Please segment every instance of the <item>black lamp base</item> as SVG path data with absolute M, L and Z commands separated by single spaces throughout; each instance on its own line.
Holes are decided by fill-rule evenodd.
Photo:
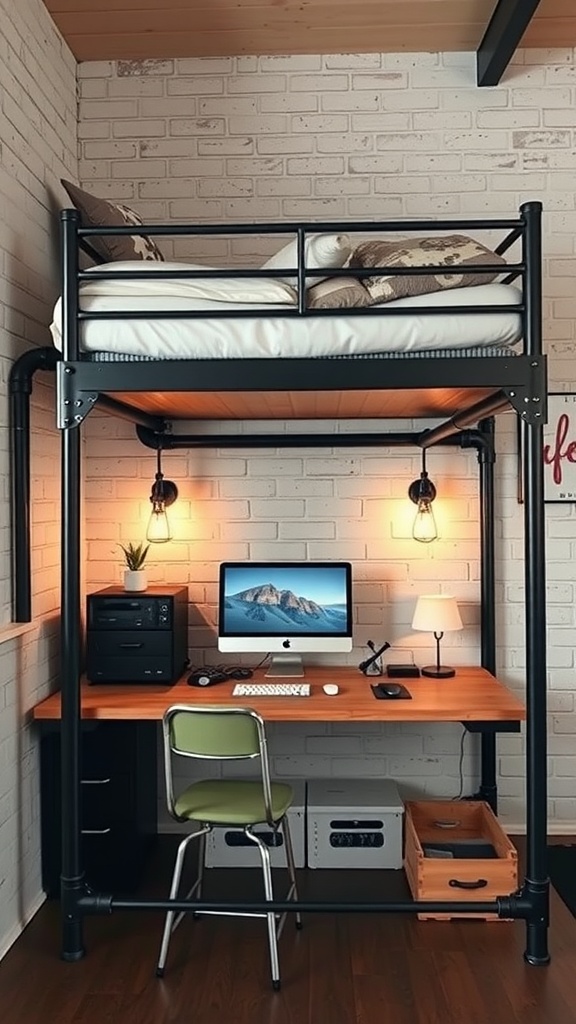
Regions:
M 434 678 L 447 678 L 455 676 L 456 673 L 454 668 L 443 666 L 428 666 L 421 669 L 421 674 L 424 676 Z

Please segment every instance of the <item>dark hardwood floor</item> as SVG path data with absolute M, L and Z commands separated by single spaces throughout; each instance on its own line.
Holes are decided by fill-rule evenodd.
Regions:
M 162 921 L 160 913 L 124 912 L 85 921 L 86 958 L 73 965 L 59 960 L 60 927 L 58 902 L 47 902 L 0 964 L 0 1003 L 2 1024 L 237 1024 L 576 1024 L 576 921 L 553 890 L 550 941 L 552 963 L 539 969 L 524 964 L 525 928 L 521 922 L 419 922 L 411 915 L 342 914 L 305 916 L 303 931 L 296 931 L 290 916 L 280 943 L 282 990 L 276 994 L 270 984 L 265 923 L 260 920 L 219 918 L 185 919 L 173 937 L 164 980 L 156 979 L 155 971 Z M 301 871 L 303 895 L 320 898 L 388 898 L 405 894 L 399 872 Z M 209 871 L 210 892 L 219 896 L 259 894 L 257 872 Z M 163 840 L 142 890 L 149 894 L 166 895 L 172 850 Z

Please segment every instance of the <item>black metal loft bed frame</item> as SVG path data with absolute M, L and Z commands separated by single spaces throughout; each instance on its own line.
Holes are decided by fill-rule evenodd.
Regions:
M 497 251 L 504 252 L 518 238 L 524 253 L 513 273 L 523 277 L 524 297 L 520 308 L 524 329 L 524 353 L 510 358 L 480 357 L 381 360 L 377 366 L 369 359 L 261 359 L 98 363 L 82 357 L 79 344 L 80 322 L 89 316 L 79 310 L 78 285 L 86 276 L 79 268 L 78 248 L 96 234 L 119 234 L 123 229 L 81 229 L 75 211 L 63 211 L 63 353 L 54 366 L 57 376 L 57 422 L 61 431 L 62 479 L 62 632 L 62 957 L 73 962 L 83 956 L 83 916 L 117 910 L 245 910 L 429 913 L 453 912 L 521 919 L 526 922 L 526 961 L 537 966 L 549 962 L 547 939 L 549 887 L 546 864 L 546 652 L 542 438 L 546 412 L 546 363 L 541 351 L 541 204 L 526 203 L 516 220 L 498 221 L 379 223 L 378 230 L 395 231 L 466 228 L 502 228 L 509 233 Z M 481 497 L 482 623 L 481 658 L 483 667 L 495 671 L 494 568 L 494 472 L 493 415 L 512 406 L 525 423 L 524 482 L 527 699 L 526 756 L 527 788 L 527 826 L 526 875 L 519 892 L 484 902 L 407 901 L 367 903 L 337 901 L 286 903 L 121 899 L 108 893 L 93 893 L 84 880 L 80 852 L 80 762 L 81 740 L 80 673 L 81 599 L 80 588 L 80 432 L 85 417 L 96 405 L 133 420 L 142 443 L 164 447 L 305 446 L 408 445 L 426 448 L 438 443 L 477 448 Z M 169 422 L 110 397 L 116 392 L 234 392 L 249 378 L 251 391 L 380 391 L 394 390 L 490 388 L 489 396 L 428 430 L 399 433 L 352 433 L 301 435 L 172 435 Z M 229 234 L 295 231 L 298 238 L 300 308 L 284 315 L 313 315 L 303 307 L 304 280 L 315 273 L 304 268 L 306 233 L 344 229 L 342 224 L 286 225 L 201 228 L 155 226 L 136 229 L 147 234 Z M 30 379 L 26 372 L 15 372 L 11 388 L 16 453 L 14 464 L 21 469 L 20 499 L 26 501 L 26 405 Z M 517 723 L 478 723 L 482 747 L 481 797 L 496 805 L 495 728 L 517 728 Z M 25 583 L 26 539 L 24 530 L 20 538 L 19 594 L 23 611 L 29 598 Z M 347 224 L 345 229 L 366 231 L 366 224 Z M 228 270 L 210 276 L 232 276 Z

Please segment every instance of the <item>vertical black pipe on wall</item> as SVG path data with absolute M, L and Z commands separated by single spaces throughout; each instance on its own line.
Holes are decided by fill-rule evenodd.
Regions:
M 11 456 L 11 511 L 12 557 L 13 565 L 12 574 L 13 584 L 12 603 L 13 619 L 17 622 L 30 622 L 32 617 L 31 598 L 31 538 L 30 513 L 30 390 L 10 390 L 10 434 Z
M 11 523 L 13 568 L 12 577 L 14 582 L 12 599 L 13 611 L 12 619 L 16 622 L 30 622 L 32 617 L 31 600 L 31 544 L 30 521 L 30 400 L 33 374 L 38 370 L 53 371 L 60 357 L 56 348 L 29 349 L 12 364 L 9 377 L 11 488 Z
M 494 447 L 494 418 L 481 421 L 479 429 L 487 442 L 479 448 L 478 455 L 480 467 L 479 481 L 480 501 L 481 559 L 481 579 L 480 583 L 482 620 L 481 627 L 481 665 L 495 675 L 496 665 L 495 591 L 495 520 L 494 475 L 495 456 Z

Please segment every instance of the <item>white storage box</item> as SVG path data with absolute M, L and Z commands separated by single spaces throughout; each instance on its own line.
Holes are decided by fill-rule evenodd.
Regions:
M 307 802 L 307 840 L 309 868 L 385 868 L 400 869 L 403 865 L 403 806 L 396 784 L 391 780 L 364 779 L 348 780 L 309 780 Z
M 206 867 L 261 867 L 261 860 L 258 847 L 247 838 L 241 829 L 231 828 L 216 828 L 207 836 L 206 847 Z M 296 867 L 304 867 L 306 854 L 305 833 L 305 814 L 306 784 L 304 780 L 281 780 L 291 785 L 294 793 L 294 801 L 288 812 L 288 817 Z M 276 845 L 270 849 L 272 867 L 286 867 L 286 856 L 281 828 L 274 834 L 267 826 L 254 828 L 255 833 L 271 840 L 275 839 Z

